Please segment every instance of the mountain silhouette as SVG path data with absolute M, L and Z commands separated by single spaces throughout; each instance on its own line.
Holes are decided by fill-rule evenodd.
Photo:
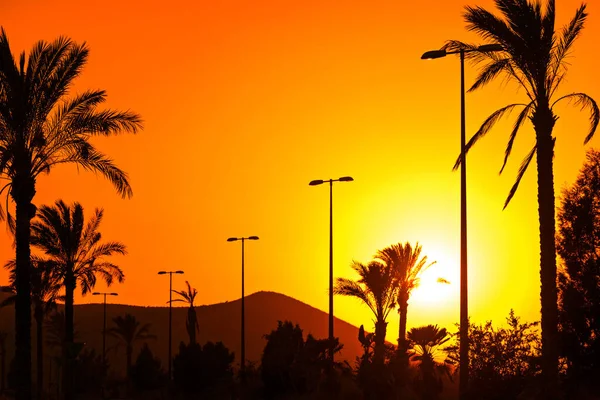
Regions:
M 266 342 L 264 336 L 276 328 L 278 320 L 288 320 L 300 325 L 305 336 L 310 333 L 316 338 L 326 338 L 328 334 L 328 314 L 293 298 L 279 293 L 261 291 L 245 297 L 246 319 L 246 358 L 251 362 L 259 362 Z M 238 365 L 241 345 L 240 340 L 241 299 L 233 301 L 196 307 L 199 325 L 199 333 L 196 340 L 200 343 L 222 341 L 236 356 L 234 363 Z M 166 369 L 168 330 L 168 307 L 146 307 L 107 303 L 107 328 L 113 326 L 112 318 L 128 313 L 134 315 L 139 322 L 151 324 L 150 333 L 156 335 L 156 339 L 147 341 L 153 353 L 162 360 L 163 368 Z M 103 304 L 80 304 L 74 306 L 76 341 L 85 343 L 84 349 L 95 349 L 97 355 L 102 352 Z M 363 353 L 358 338 L 358 328 L 342 320 L 335 318 L 335 333 L 344 346 L 338 357 L 339 361 L 346 360 L 353 366 L 356 357 Z M 174 306 L 173 311 L 172 351 L 174 356 L 179 352 L 179 342 L 189 342 L 185 327 L 187 307 Z M 12 359 L 14 352 L 14 307 L 0 308 L 0 329 L 9 332 L 7 340 L 7 360 Z M 107 356 L 112 370 L 124 375 L 125 367 L 125 358 L 124 349 L 115 347 L 117 340 L 107 335 Z M 134 362 L 141 347 L 144 343 L 137 343 L 134 349 Z M 35 329 L 32 329 L 32 350 L 35 355 Z M 62 311 L 62 304 L 57 308 Z

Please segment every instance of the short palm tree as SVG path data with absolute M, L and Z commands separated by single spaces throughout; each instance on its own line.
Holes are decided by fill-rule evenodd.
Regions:
M 383 363 L 385 356 L 385 339 L 387 327 L 387 318 L 391 310 L 395 309 L 395 300 L 396 292 L 394 284 L 394 270 L 382 263 L 375 261 L 365 264 L 354 261 L 351 265 L 352 269 L 360 276 L 356 281 L 344 278 L 337 278 L 334 290 L 334 294 L 352 297 L 359 299 L 372 311 L 375 317 L 375 338 L 374 361 L 378 363 Z
M 406 333 L 408 302 L 412 290 L 418 286 L 419 280 L 419 275 L 436 262 L 427 263 L 427 256 L 421 257 L 422 247 L 417 243 L 414 248 L 408 242 L 404 244 L 398 243 L 377 252 L 375 257 L 394 270 L 395 276 L 395 284 L 397 287 L 397 302 L 399 315 L 400 319 L 399 324 L 398 349 L 401 351 L 407 351 L 406 340 Z
M 73 346 L 73 316 L 74 294 L 76 288 L 79 283 L 83 295 L 89 293 L 94 287 L 99 275 L 109 287 L 115 279 L 120 283 L 125 279 L 120 267 L 105 259 L 116 254 L 125 255 L 126 251 L 125 245 L 119 242 L 102 242 L 99 227 L 103 217 L 102 209 L 96 209 L 94 215 L 85 223 L 83 207 L 78 203 L 68 205 L 59 199 L 53 206 L 44 205 L 38 211 L 38 218 L 31 223 L 31 242 L 33 246 L 41 250 L 45 256 L 44 261 L 52 270 L 54 275 L 65 289 L 65 340 L 67 346 Z M 73 364 L 72 356 L 66 351 L 63 377 L 65 394 L 69 393 L 72 384 Z
M 188 281 L 186 281 L 187 291 L 181 291 L 173 290 L 174 293 L 178 294 L 182 298 L 171 300 L 174 302 L 185 302 L 189 304 L 188 313 L 186 323 L 186 328 L 189 338 L 189 344 L 191 345 L 196 343 L 196 334 L 199 330 L 199 325 L 197 319 L 197 315 L 195 309 L 194 302 L 196 297 L 198 293 L 197 289 L 191 287 Z
M 130 379 L 131 365 L 132 367 L 133 348 L 134 344 L 139 341 L 143 341 L 156 338 L 156 336 L 149 333 L 151 324 L 148 323 L 143 325 L 131 314 L 125 314 L 125 316 L 119 316 L 112 319 L 116 326 L 107 331 L 110 335 L 118 339 L 121 345 L 124 345 L 126 350 L 126 375 L 128 380 Z
M 579 7 L 571 21 L 558 33 L 555 29 L 556 0 L 547 0 L 543 10 L 541 1 L 515 0 L 494 0 L 501 17 L 479 6 L 466 7 L 465 16 L 468 30 L 479 34 L 484 40 L 501 45 L 504 50 L 498 53 L 485 53 L 473 52 L 469 54 L 475 62 L 484 64 L 480 74 L 470 90 L 478 89 L 499 76 L 503 75 L 520 86 L 528 98 L 525 103 L 508 105 L 491 114 L 467 144 L 467 150 L 489 132 L 496 122 L 516 109 L 521 109 L 511 132 L 505 154 L 502 171 L 512 150 L 518 132 L 528 118 L 532 123 L 535 133 L 535 144 L 522 162 L 515 182 L 505 203 L 505 208 L 514 195 L 525 172 L 536 155 L 537 161 L 538 200 L 540 248 L 542 363 L 545 385 L 552 396 L 557 392 L 553 388 L 558 379 L 557 289 L 556 284 L 555 205 L 553 174 L 554 147 L 556 138 L 552 133 L 558 117 L 555 113 L 555 106 L 562 101 L 573 102 L 577 107 L 591 109 L 591 128 L 584 140 L 585 144 L 592 138 L 600 121 L 600 111 L 595 101 L 584 93 L 575 93 L 559 96 L 557 92 L 566 75 L 569 56 L 577 39 L 583 30 L 587 16 L 585 3 Z M 459 42 L 449 42 L 447 46 L 457 48 L 476 48 Z
M 437 325 L 428 325 L 422 327 L 412 328 L 408 333 L 408 338 L 411 349 L 411 360 L 418 363 L 419 375 L 417 382 L 417 386 L 424 400 L 432 400 L 437 399 L 443 387 L 442 378 L 445 374 L 450 377 L 448 366 L 444 363 L 438 363 L 435 358 L 437 352 L 450 338 L 445 328 L 438 328 Z
M 0 194 L 7 190 L 7 200 L 12 199 L 16 205 L 15 222 L 8 213 L 9 224 L 14 225 L 16 233 L 17 297 L 15 307 L 15 354 L 16 400 L 29 400 L 31 396 L 30 273 L 30 222 L 36 211 L 33 201 L 36 193 L 36 180 L 41 174 L 50 172 L 55 165 L 71 163 L 101 174 L 113 184 L 121 196 L 130 197 L 132 192 L 126 173 L 117 167 L 112 160 L 96 149 L 89 140 L 94 136 L 110 136 L 128 131 L 135 132 L 141 128 L 141 118 L 136 114 L 128 111 L 124 112 L 98 108 L 106 101 L 106 92 L 101 90 L 89 90 L 68 98 L 73 82 L 81 73 L 87 61 L 89 50 L 85 44 L 76 44 L 67 38 L 61 37 L 50 43 L 42 41 L 36 43 L 27 56 L 23 52 L 18 58 L 13 55 L 5 30 L 0 28 L 0 177 L 9 182 L 0 189 Z M 67 400 L 74 396 L 68 391 Z
M 64 297 L 59 295 L 61 285 L 59 281 L 53 273 L 51 266 L 38 257 L 32 255 L 31 260 L 31 294 L 33 313 L 36 324 L 36 337 L 37 341 L 36 348 L 37 362 L 36 360 L 37 386 L 37 398 L 41 400 L 42 394 L 44 370 L 43 368 L 44 352 L 43 330 L 45 317 L 51 310 L 56 309 L 56 300 L 64 300 Z M 10 278 L 11 287 L 15 288 L 16 268 L 16 264 L 15 260 L 11 260 L 4 267 L 10 271 Z M 16 294 L 6 298 L 0 305 L 0 307 L 10 305 L 14 305 L 16 300 Z

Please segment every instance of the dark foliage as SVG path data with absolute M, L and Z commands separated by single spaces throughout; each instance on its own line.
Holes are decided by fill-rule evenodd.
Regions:
M 539 372 L 540 339 L 537 328 L 538 322 L 522 323 L 512 309 L 507 318 L 508 328 L 495 328 L 490 320 L 482 325 L 469 324 L 469 331 L 470 344 L 469 353 L 470 358 L 469 377 L 469 383 L 472 396 L 477 399 L 482 398 L 493 400 L 514 399 L 530 385 L 534 378 Z M 458 332 L 455 336 L 457 340 L 456 344 L 445 348 L 448 353 L 447 363 L 459 365 L 459 337 Z
M 574 387 L 584 383 L 598 382 L 600 375 L 600 261 L 599 257 L 600 245 L 600 152 L 591 149 L 587 155 L 587 161 L 573 186 L 563 191 L 561 208 L 558 214 L 559 223 L 558 228 L 557 248 L 562 262 L 562 270 L 559 276 L 559 315 L 562 355 L 566 363 L 566 373 Z
M 162 369 L 160 359 L 154 356 L 146 342 L 142 348 L 134 364 L 131 369 L 131 379 L 136 389 L 140 392 L 155 390 L 164 386 L 168 378 Z
M 106 364 L 104 364 L 101 354 L 97 354 L 94 349 L 85 349 L 80 352 L 75 360 L 74 377 L 74 386 L 75 392 L 80 394 L 89 393 L 100 393 L 104 377 L 108 368 Z
M 181 341 L 178 353 L 173 360 L 173 377 L 178 390 L 185 394 L 212 393 L 226 391 L 230 388 L 233 380 L 232 364 L 234 359 L 234 354 L 220 342 L 215 343 L 211 342 L 207 342 L 203 347 L 196 343 L 186 345 Z
M 336 391 L 335 377 L 336 373 L 332 370 L 330 375 L 327 353 L 330 343 L 328 339 L 315 339 L 310 333 L 304 341 L 302 329 L 298 325 L 294 326 L 290 321 L 278 321 L 278 327 L 269 334 L 265 335 L 266 342 L 261 361 L 261 375 L 264 387 L 265 398 L 280 398 L 287 395 L 314 393 L 321 391 Z M 334 347 L 336 353 L 342 349 L 336 337 Z

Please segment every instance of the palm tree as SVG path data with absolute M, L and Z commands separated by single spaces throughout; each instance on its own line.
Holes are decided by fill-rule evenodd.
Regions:
M 190 345 L 195 344 L 196 342 L 196 334 L 199 330 L 199 326 L 195 309 L 194 304 L 194 300 L 198 293 L 197 289 L 191 287 L 188 281 L 186 281 L 187 291 L 180 291 L 172 290 L 182 298 L 178 299 L 171 300 L 174 302 L 185 302 L 189 304 L 188 313 L 186 323 L 186 327 L 189 337 L 189 341 Z
M 82 295 L 89 293 L 95 286 L 98 274 L 109 287 L 115 279 L 119 282 L 124 281 L 124 274 L 118 266 L 105 259 L 115 254 L 126 254 L 126 246 L 119 242 L 101 242 L 101 235 L 98 230 L 103 217 L 103 209 L 96 209 L 91 219 L 86 224 L 84 218 L 84 208 L 78 203 L 68 205 L 61 200 L 57 200 L 54 206 L 43 205 L 38 211 L 38 218 L 31 223 L 31 241 L 32 245 L 42 250 L 46 257 L 43 261 L 52 268 L 53 273 L 65 289 L 65 335 L 66 348 L 72 348 L 74 344 L 73 339 L 73 315 L 74 293 L 78 283 L 81 287 Z M 73 361 L 73 353 L 65 350 L 64 374 L 63 374 L 65 397 L 72 393 Z
M 8 332 L 4 331 L 0 331 L 0 395 L 4 394 L 5 388 L 5 379 L 6 375 L 5 371 L 6 359 L 6 340 L 8 336 Z
M 43 388 L 43 377 L 44 343 L 43 338 L 45 317 L 51 310 L 56 309 L 56 300 L 64 300 L 64 296 L 59 296 L 61 285 L 59 281 L 53 273 L 51 266 L 38 257 L 31 256 L 31 290 L 33 313 L 36 324 L 36 336 L 37 342 L 36 347 L 37 363 L 37 398 L 41 400 Z M 15 260 L 11 260 L 4 267 L 10 271 L 10 279 L 11 287 L 15 288 L 16 268 L 16 264 Z M 16 294 L 6 298 L 0 305 L 2 307 L 9 305 L 14 305 L 16 300 Z
M 381 364 L 384 362 L 385 352 L 385 339 L 387 327 L 387 318 L 390 312 L 395 306 L 395 300 L 396 292 L 394 284 L 394 275 L 395 271 L 388 266 L 377 261 L 373 261 L 366 265 L 359 262 L 354 261 L 351 266 L 360 278 L 355 281 L 344 278 L 337 278 L 334 290 L 334 294 L 352 297 L 359 299 L 372 311 L 375 317 L 375 338 L 374 361 Z
M 130 379 L 130 375 L 132 363 L 133 347 L 136 342 L 156 338 L 156 336 L 149 333 L 149 331 L 151 324 L 148 323 L 143 325 L 131 314 L 125 314 L 125 316 L 119 316 L 112 319 L 116 326 L 108 330 L 108 333 L 119 340 L 120 344 L 124 345 L 126 349 L 126 375 L 129 382 Z
M 504 207 L 506 207 L 514 195 L 525 172 L 536 155 L 537 161 L 538 201 L 540 243 L 541 310 L 542 344 L 542 363 L 545 386 L 552 397 L 556 392 L 553 388 L 558 379 L 557 293 L 556 282 L 555 226 L 555 203 L 553 177 L 553 162 L 555 139 L 553 128 L 558 118 L 554 111 L 556 104 L 564 100 L 572 102 L 578 107 L 591 109 L 591 128 L 584 141 L 584 145 L 592 138 L 600 120 L 600 112 L 596 103 L 591 97 L 583 93 L 574 93 L 558 97 L 557 91 L 565 77 L 568 65 L 567 59 L 585 24 L 587 16 L 585 4 L 581 5 L 570 22 L 559 33 L 555 29 L 555 0 L 547 0 L 544 11 L 540 2 L 531 2 L 527 0 L 494 0 L 501 13 L 500 17 L 479 6 L 466 7 L 465 16 L 468 30 L 479 34 L 484 40 L 502 45 L 503 51 L 496 53 L 468 53 L 476 63 L 485 63 L 470 91 L 480 88 L 502 74 L 520 86 L 528 97 L 525 103 L 508 105 L 491 114 L 467 144 L 467 150 L 491 130 L 497 121 L 514 110 L 521 108 L 511 133 L 505 153 L 503 170 L 510 155 L 518 132 L 527 119 L 531 120 L 535 133 L 535 144 L 521 164 L 516 181 L 510 191 Z M 473 49 L 476 47 L 451 40 L 447 47 Z M 455 167 L 461 162 L 460 157 Z
M 435 261 L 427 264 L 427 256 L 421 257 L 422 247 L 417 243 L 413 249 L 410 243 L 406 242 L 404 245 L 400 243 L 392 245 L 384 249 L 377 252 L 375 257 L 394 270 L 397 289 L 397 298 L 398 310 L 400 319 L 399 324 L 398 350 L 404 352 L 407 350 L 406 339 L 406 333 L 408 302 L 412 290 L 418 286 L 419 280 L 419 275 L 425 270 L 435 263 Z
M 59 164 L 72 163 L 105 176 L 115 186 L 121 197 L 130 197 L 132 192 L 126 173 L 119 169 L 113 162 L 90 143 L 90 137 L 99 135 L 109 136 L 126 131 L 135 132 L 141 128 L 141 120 L 138 114 L 97 108 L 107 100 L 105 90 L 89 90 L 67 99 L 73 81 L 80 75 L 87 61 L 89 49 L 85 44 L 76 44 L 67 38 L 61 37 L 51 43 L 41 41 L 35 44 L 27 58 L 23 52 L 17 60 L 13 56 L 5 30 L 0 27 L 0 177 L 8 181 L 0 190 L 0 194 L 6 190 L 8 199 L 12 199 L 16 206 L 16 222 L 7 210 L 1 213 L 16 230 L 16 278 L 17 296 L 15 307 L 15 354 L 16 400 L 29 400 L 31 396 L 30 271 L 30 221 L 35 215 L 36 208 L 33 204 L 36 188 L 36 178 L 43 173 L 49 173 L 53 167 Z
M 419 376 L 417 382 L 417 386 L 424 400 L 430 400 L 437 399 L 439 394 L 443 390 L 442 378 L 444 374 L 450 377 L 448 366 L 444 363 L 439 363 L 435 360 L 437 352 L 450 338 L 445 328 L 438 328 L 437 325 L 429 325 L 421 327 L 413 328 L 408 332 L 408 339 L 412 348 L 411 355 L 411 360 L 418 363 Z

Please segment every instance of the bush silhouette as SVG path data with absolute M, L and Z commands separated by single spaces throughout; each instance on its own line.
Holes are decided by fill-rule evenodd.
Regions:
M 234 358 L 234 354 L 230 352 L 228 348 L 224 346 L 222 342 L 207 342 L 204 346 L 194 343 L 187 345 L 181 342 L 179 348 L 179 352 L 175 357 L 173 361 L 173 376 L 175 384 L 180 391 L 187 394 L 196 394 L 207 391 L 224 388 L 231 384 L 233 376 L 232 365 Z
M 140 392 L 154 390 L 163 386 L 166 382 L 166 374 L 162 369 L 160 359 L 154 356 L 146 342 L 142 348 L 134 364 L 131 369 L 131 379 L 136 389 Z

